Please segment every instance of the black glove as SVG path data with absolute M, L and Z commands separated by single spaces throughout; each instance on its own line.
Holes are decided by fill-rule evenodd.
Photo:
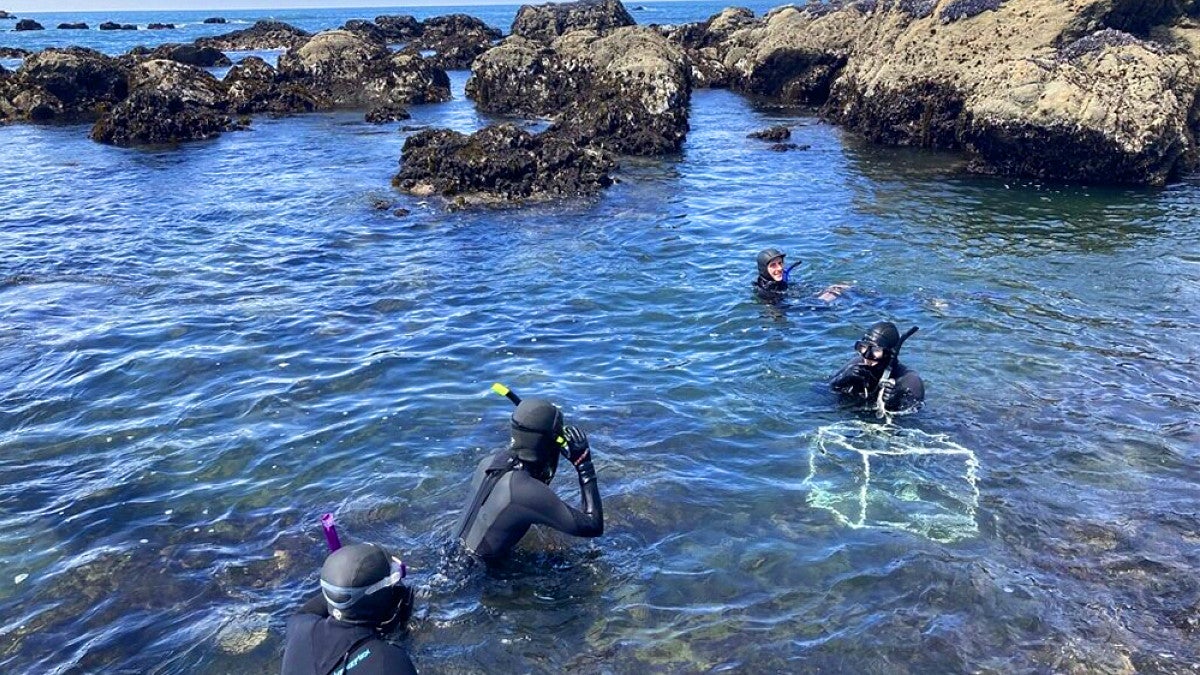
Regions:
M 882 379 L 880 383 L 880 389 L 882 400 L 885 406 L 890 402 L 895 391 L 896 381 L 892 378 Z
M 564 435 L 566 439 L 567 449 L 566 457 L 578 470 L 584 462 L 589 463 L 591 462 L 590 448 L 586 433 L 574 426 L 567 426 L 564 431 Z

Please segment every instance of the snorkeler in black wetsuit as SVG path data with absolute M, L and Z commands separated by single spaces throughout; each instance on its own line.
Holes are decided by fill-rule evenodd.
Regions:
M 603 532 L 603 511 L 586 433 L 574 427 L 564 427 L 561 411 L 547 400 L 527 399 L 518 404 L 511 418 L 511 443 L 508 448 L 481 462 L 474 475 L 471 488 L 471 498 L 456 527 L 455 536 L 467 550 L 484 558 L 492 558 L 508 552 L 526 533 L 533 524 L 546 525 L 567 534 L 584 537 L 599 537 Z M 557 469 L 560 448 L 577 471 L 582 497 L 582 511 L 569 507 L 548 486 Z
M 785 253 L 776 248 L 767 248 L 760 252 L 757 257 L 758 275 L 754 283 L 755 292 L 761 298 L 768 301 L 773 301 L 782 298 L 788 287 L 787 273 L 791 270 L 785 270 L 784 265 Z
M 898 350 L 901 340 L 898 330 L 892 322 L 878 322 L 872 326 L 860 340 L 854 344 L 859 356 L 852 360 L 835 375 L 830 384 L 832 390 L 845 398 L 868 402 L 873 405 L 878 399 L 882 387 L 884 408 L 887 412 L 914 411 L 923 404 L 925 394 L 923 382 L 917 372 L 904 366 L 898 359 Z M 883 379 L 890 365 L 889 379 Z
M 775 248 L 766 248 L 757 255 L 758 275 L 753 285 L 754 291 L 759 298 L 770 303 L 777 303 L 783 299 L 788 291 L 791 273 L 802 262 L 798 260 L 785 268 L 785 252 Z M 831 303 L 843 294 L 850 286 L 843 284 L 835 284 L 826 288 L 814 297 L 827 303 Z
M 384 640 L 384 634 L 405 629 L 413 608 L 415 594 L 401 581 L 406 573 L 403 563 L 389 556 L 381 547 L 373 544 L 355 544 L 342 547 L 327 557 L 320 574 L 322 593 L 312 598 L 289 620 L 281 675 L 327 675 L 351 672 L 355 675 L 415 675 L 415 668 L 404 648 Z

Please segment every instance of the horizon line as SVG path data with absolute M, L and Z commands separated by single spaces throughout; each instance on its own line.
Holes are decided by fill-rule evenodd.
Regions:
M 105 8 L 88 7 L 89 3 L 65 3 L 62 8 L 45 9 L 46 0 L 15 0 L 10 8 L 0 6 L 0 8 L 18 17 L 57 14 L 68 12 L 83 13 L 168 11 L 206 13 L 226 11 L 264 11 L 330 9 L 346 10 L 363 9 L 402 9 L 445 6 L 480 6 L 561 4 L 573 0 L 536 0 L 532 2 L 517 0 L 420 0 L 396 3 L 348 0 L 343 4 L 333 0 L 290 0 L 270 6 L 254 6 L 265 0 L 218 0 L 211 7 L 203 8 L 174 6 L 183 0 L 126 0 Z M 698 0 L 640 0 L 648 4 L 686 2 Z M 129 6 L 125 3 L 150 5 L 141 7 Z M 28 5 L 39 9 L 20 9 Z

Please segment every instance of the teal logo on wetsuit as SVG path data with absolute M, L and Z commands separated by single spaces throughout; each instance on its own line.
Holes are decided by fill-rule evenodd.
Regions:
M 334 671 L 331 675 L 344 675 L 345 672 L 354 668 L 371 655 L 371 651 L 369 647 L 349 661 L 345 667 Z

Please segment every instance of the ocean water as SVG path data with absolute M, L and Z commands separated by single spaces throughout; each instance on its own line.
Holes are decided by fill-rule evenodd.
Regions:
M 379 541 L 404 555 L 421 604 L 405 643 L 422 672 L 1196 673 L 1200 551 L 1200 181 L 1193 176 L 1159 191 L 966 176 L 960 156 L 872 147 L 800 110 L 763 107 L 725 90 L 694 94 L 690 135 L 680 156 L 624 161 L 617 184 L 596 198 L 512 210 L 452 212 L 390 188 L 406 135 L 398 125 L 369 126 L 354 112 L 254 120 L 251 130 L 171 149 L 118 149 L 89 142 L 86 126 L 0 126 L 0 670 L 7 673 L 277 673 L 287 616 L 314 592 L 325 549 L 317 517 L 335 512 L 345 541 Z M 606 536 L 587 541 L 534 533 L 507 563 L 491 569 L 448 566 L 444 550 L 476 462 L 505 443 L 510 405 L 487 390 L 493 381 L 556 400 L 591 435 L 606 514 Z M 929 389 L 926 409 L 888 424 L 837 403 L 823 387 L 865 327 L 882 318 L 922 328 L 904 349 Z M 114 54 L 149 39 L 182 41 L 243 26 L 197 26 L 208 12 L 34 16 L 48 25 L 67 20 L 188 23 L 177 32 L 0 34 L 0 44 L 33 48 L 73 40 Z M 756 251 L 774 244 L 802 261 L 797 292 L 782 309 L 757 303 L 749 291 Z M 492 121 L 461 96 L 467 73 L 454 72 L 454 101 L 413 108 L 411 124 L 474 130 Z M 638 22 L 701 20 L 721 5 L 647 2 Z M 278 12 L 275 17 L 312 30 L 395 10 Z M 745 134 L 781 122 L 809 149 L 777 154 Z M 506 29 L 516 7 L 413 8 L 421 16 L 462 10 Z M 831 282 L 854 286 L 832 305 L 808 297 Z M 553 483 L 567 500 L 579 499 L 568 470 Z M 245 24 L 260 13 L 222 12 Z

